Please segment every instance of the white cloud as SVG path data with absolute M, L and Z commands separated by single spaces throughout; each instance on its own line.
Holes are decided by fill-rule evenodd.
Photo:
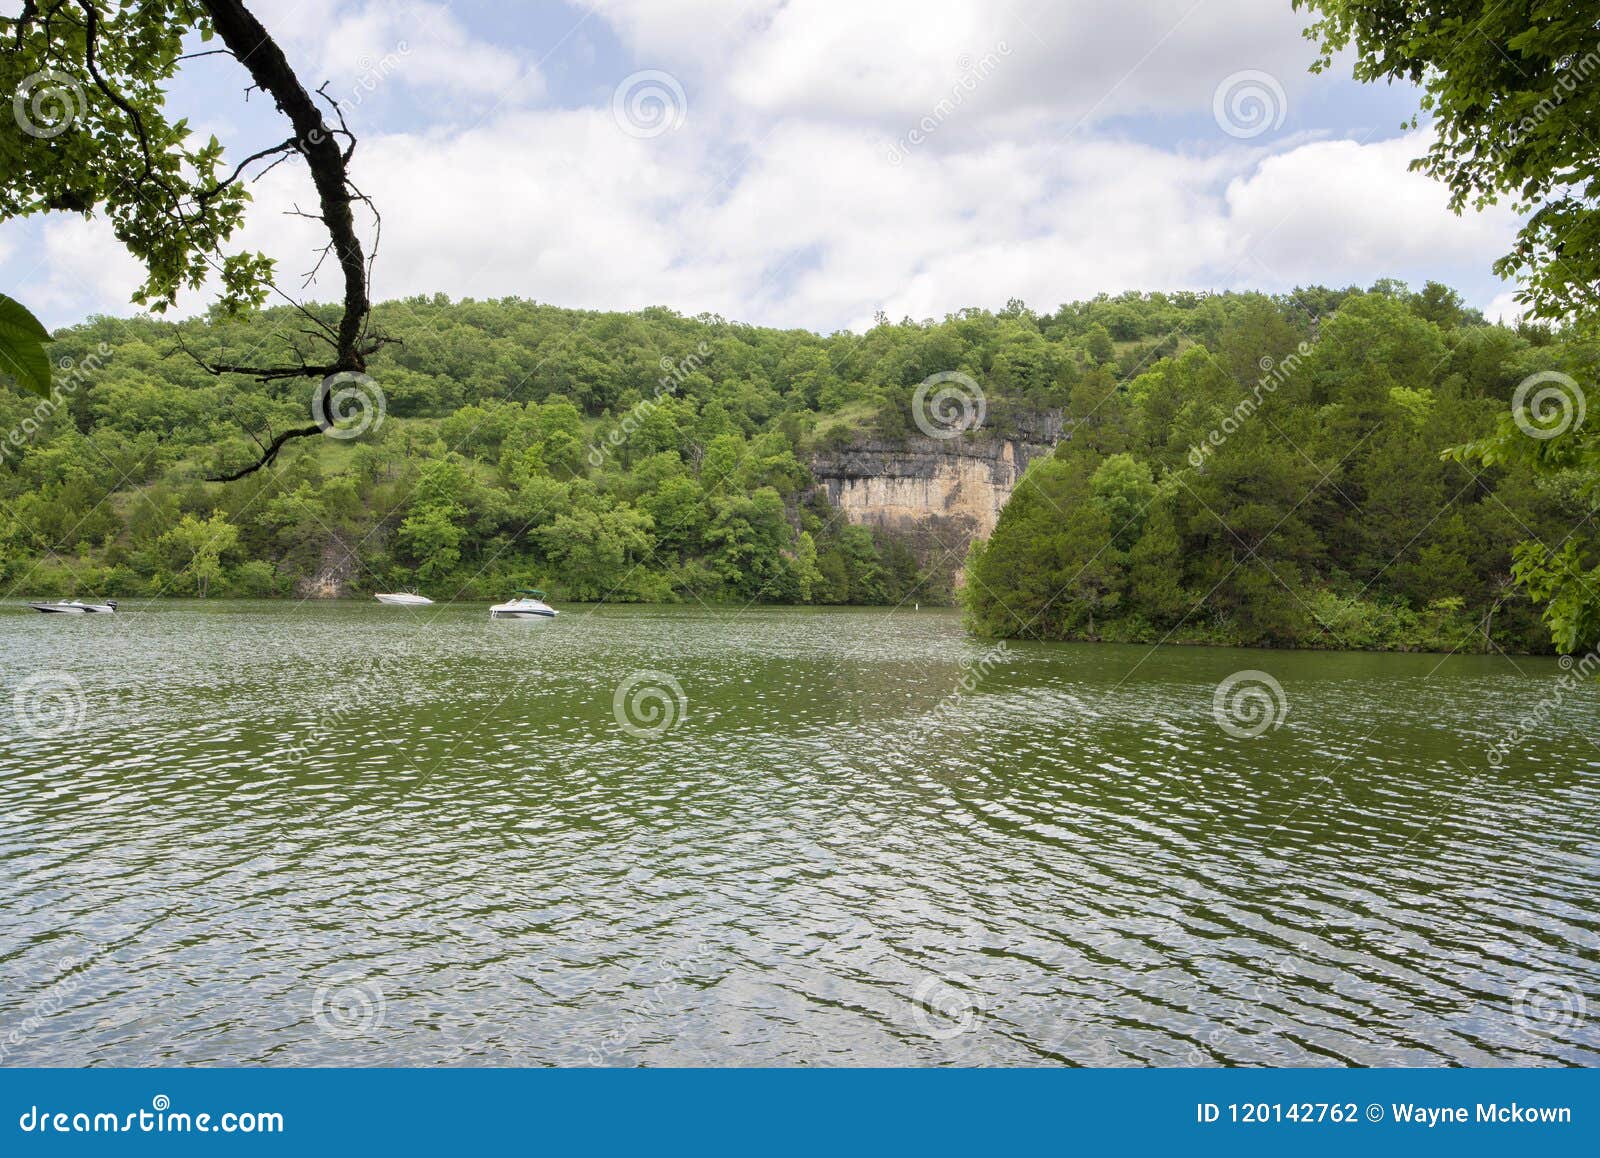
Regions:
M 434 111 L 447 121 L 497 106 L 515 107 L 542 94 L 545 85 L 535 66 L 518 53 L 474 36 L 446 4 L 409 0 L 401 2 L 319 3 L 315 21 L 308 19 L 307 6 L 319 0 L 268 0 L 257 5 L 264 26 L 277 30 L 294 66 L 311 88 L 327 82 L 329 94 L 345 104 L 347 116 L 388 85 L 406 87 L 437 99 Z
M 574 306 L 629 309 L 656 303 L 761 322 L 821 328 L 867 324 L 876 309 L 923 318 L 971 305 L 994 307 L 1017 295 L 1043 308 L 1105 290 L 1364 283 L 1385 275 L 1452 280 L 1479 275 L 1508 243 L 1516 221 L 1504 210 L 1458 218 L 1448 212 L 1443 187 L 1406 168 L 1420 140 L 1308 142 L 1278 153 L 1243 148 L 1207 154 L 1104 139 L 1064 148 L 1052 141 L 998 142 L 940 156 L 914 151 L 901 166 L 888 165 L 872 135 L 829 124 L 783 121 L 722 184 L 708 158 L 721 143 L 681 133 L 641 142 L 620 132 L 606 111 L 518 112 L 460 136 L 393 135 L 364 141 L 360 175 L 386 215 L 376 288 L 380 297 L 440 291 L 482 297 L 518 294 Z M 278 174 L 259 194 L 248 240 L 276 254 L 307 254 L 320 243 L 310 223 L 266 212 L 289 203 L 293 179 Z
M 1030 4 L 999 5 L 987 0 L 812 0 L 753 4 L 724 0 L 600 0 L 599 5 L 640 61 L 700 79 L 701 89 L 749 112 L 875 122 L 884 128 L 915 121 L 941 100 L 976 62 L 991 54 L 1003 63 L 990 74 L 975 105 L 981 117 L 1033 113 L 1059 124 L 1093 123 L 1129 114 L 1209 107 L 1211 94 L 1223 77 L 1248 68 L 1271 72 L 1291 93 L 1311 82 L 1306 70 L 1314 54 L 1299 32 L 1305 21 L 1287 5 L 1269 0 L 1038 0 Z
M 1525 316 L 1526 308 L 1523 304 L 1516 301 L 1512 291 L 1496 295 L 1482 311 L 1488 320 L 1514 326 Z
M 679 129 L 642 141 L 618 129 L 607 102 L 576 110 L 493 104 L 502 88 L 534 83 L 528 68 L 425 4 L 460 57 L 415 68 L 424 39 L 375 4 L 346 4 L 337 17 L 345 56 L 413 46 L 391 83 L 431 84 L 462 97 L 410 131 L 364 131 L 355 176 L 385 214 L 374 296 L 440 292 L 477 298 L 515 294 L 578 307 L 630 309 L 655 304 L 778 325 L 867 325 L 876 309 L 920 318 L 1021 297 L 1041 309 L 1105 290 L 1366 284 L 1381 276 L 1452 281 L 1480 304 L 1504 289 L 1488 268 L 1509 246 L 1516 220 L 1504 210 L 1454 217 L 1440 185 L 1406 168 L 1425 138 L 1335 139 L 1291 115 L 1304 78 L 1298 18 L 1258 0 L 1153 0 L 1131 7 L 1101 0 L 1005 9 L 964 0 L 874 5 L 810 2 L 732 6 L 701 0 L 600 0 L 632 57 L 623 67 L 676 69 L 688 94 L 688 115 Z M 331 266 L 309 292 L 297 279 L 323 242 L 314 223 L 282 214 L 292 203 L 315 204 L 303 171 L 286 164 L 261 183 L 241 245 L 278 256 L 285 291 L 337 298 Z M 1255 68 L 1283 78 L 1292 109 L 1284 130 L 1241 143 L 1212 123 L 1212 93 L 1222 75 Z M 98 308 L 129 279 L 104 231 L 48 233 L 62 275 L 52 275 L 52 301 L 65 303 L 79 283 L 83 309 Z M 979 54 L 1004 40 L 1008 51 L 966 104 L 947 111 L 926 144 L 889 159 L 886 144 L 946 94 L 962 53 Z M 1189 137 L 1131 139 L 1103 118 L 1152 108 L 1182 113 Z M 459 111 L 478 98 L 489 103 L 470 118 Z
M 62 215 L 43 222 L 35 269 L 20 288 L 31 308 L 53 322 L 75 321 L 91 312 L 126 314 L 132 310 L 128 300 L 145 278 L 143 267 L 126 253 L 114 237 L 109 221 Z
M 543 83 L 535 68 L 515 53 L 472 37 L 445 5 L 429 3 L 383 4 L 371 2 L 345 16 L 321 39 L 325 71 L 347 79 L 352 92 L 359 93 L 388 80 L 443 94 L 515 106 L 543 92 Z
M 1406 171 L 1409 161 L 1426 149 L 1427 133 L 1418 133 L 1366 145 L 1347 140 L 1309 144 L 1287 153 L 1266 157 L 1254 171 L 1231 181 L 1226 196 L 1242 242 L 1247 241 L 1258 260 L 1269 267 L 1321 270 L 1323 280 L 1336 281 L 1384 268 L 1458 267 L 1464 255 L 1487 263 L 1504 251 L 1517 222 L 1515 216 L 1502 207 L 1456 217 L 1448 209 L 1445 187 L 1424 175 Z

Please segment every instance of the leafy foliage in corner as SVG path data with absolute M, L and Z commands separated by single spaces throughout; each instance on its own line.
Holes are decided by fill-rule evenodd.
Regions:
M 51 389 L 51 368 L 45 347 L 51 340 L 48 331 L 24 306 L 4 294 L 0 294 L 0 379 L 9 378 L 22 387 L 42 397 L 48 397 Z
M 145 0 L 133 5 L 80 0 L 68 4 L 26 5 L 18 16 L 0 18 L 0 93 L 15 94 L 15 107 L 0 119 L 0 223 L 46 211 L 104 215 L 118 239 L 146 268 L 147 278 L 133 299 L 159 312 L 175 302 L 180 289 L 197 288 L 216 271 L 230 306 L 264 302 L 270 262 L 257 254 L 222 254 L 222 247 L 241 222 L 249 196 L 237 173 L 226 168 L 217 139 L 196 140 L 187 123 L 167 116 L 165 86 L 176 74 L 188 34 L 210 38 L 211 24 L 204 6 L 194 0 Z
M 1536 318 L 1596 323 L 1600 318 L 1600 157 L 1594 138 L 1600 114 L 1600 31 L 1593 6 L 1549 0 L 1294 0 L 1296 8 L 1312 9 L 1321 16 L 1306 34 L 1322 48 L 1317 71 L 1331 67 L 1334 55 L 1353 48 L 1355 77 L 1365 82 L 1403 80 L 1423 87 L 1422 109 L 1437 130 L 1432 147 L 1413 165 L 1448 184 L 1454 208 L 1480 207 L 1507 196 L 1527 219 L 1511 252 L 1495 265 L 1500 276 L 1524 285 L 1518 296 Z

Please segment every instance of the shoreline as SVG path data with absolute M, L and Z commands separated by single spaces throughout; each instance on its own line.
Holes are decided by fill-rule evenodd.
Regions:
M 1491 651 L 1399 646 L 1370 648 L 1248 643 L 1194 638 L 1133 639 L 1085 638 L 1052 639 L 977 635 L 963 626 L 962 637 L 977 645 L 991 646 L 1109 645 L 1113 646 L 1248 650 L 1266 653 L 1310 653 L 1352 655 L 1425 655 L 1475 657 L 1500 656 L 1558 660 L 1563 657 L 1556 651 L 1511 650 L 1497 645 Z M 913 607 L 878 604 L 814 604 L 687 601 L 664 603 L 608 601 L 595 602 L 561 601 L 559 606 L 592 613 L 602 608 L 675 610 L 695 608 L 706 611 L 797 611 L 831 613 L 880 611 L 895 614 L 961 614 L 963 609 L 957 604 L 919 604 Z M 326 607 L 385 607 L 370 596 L 300 599 L 291 596 L 223 597 L 206 598 L 158 596 L 144 600 L 137 596 L 120 596 L 125 602 L 122 613 L 135 612 L 156 605 L 238 606 L 251 604 Z M 482 610 L 497 601 L 492 597 L 442 600 L 418 607 L 390 607 L 385 610 L 396 615 L 452 607 Z M 0 598 L 0 613 L 30 609 L 30 603 L 83 596 L 53 596 L 48 599 Z

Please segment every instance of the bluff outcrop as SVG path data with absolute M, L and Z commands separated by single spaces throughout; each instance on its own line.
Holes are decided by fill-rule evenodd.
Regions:
M 1050 452 L 1063 433 L 1060 415 L 1045 415 L 1010 430 L 1009 437 L 985 428 L 948 439 L 918 437 L 899 442 L 860 440 L 842 448 L 817 453 L 810 462 L 812 473 L 832 504 L 852 522 L 878 527 L 899 534 L 925 563 L 958 580 L 969 543 L 992 533 L 1001 511 L 1029 462 Z

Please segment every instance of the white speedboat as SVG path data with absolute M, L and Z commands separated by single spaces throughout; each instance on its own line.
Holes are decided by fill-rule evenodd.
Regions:
M 517 598 L 490 607 L 491 619 L 549 620 L 557 616 L 558 612 L 543 601 L 544 592 L 536 589 L 520 589 Z
M 87 614 L 111 614 L 116 612 L 117 602 L 108 600 L 103 603 L 88 603 L 75 600 L 50 603 L 30 603 L 33 609 L 42 613 L 78 615 Z
M 374 596 L 381 603 L 390 605 L 415 606 L 431 605 L 433 601 L 429 598 L 413 592 L 405 592 L 401 593 L 379 593 Z

